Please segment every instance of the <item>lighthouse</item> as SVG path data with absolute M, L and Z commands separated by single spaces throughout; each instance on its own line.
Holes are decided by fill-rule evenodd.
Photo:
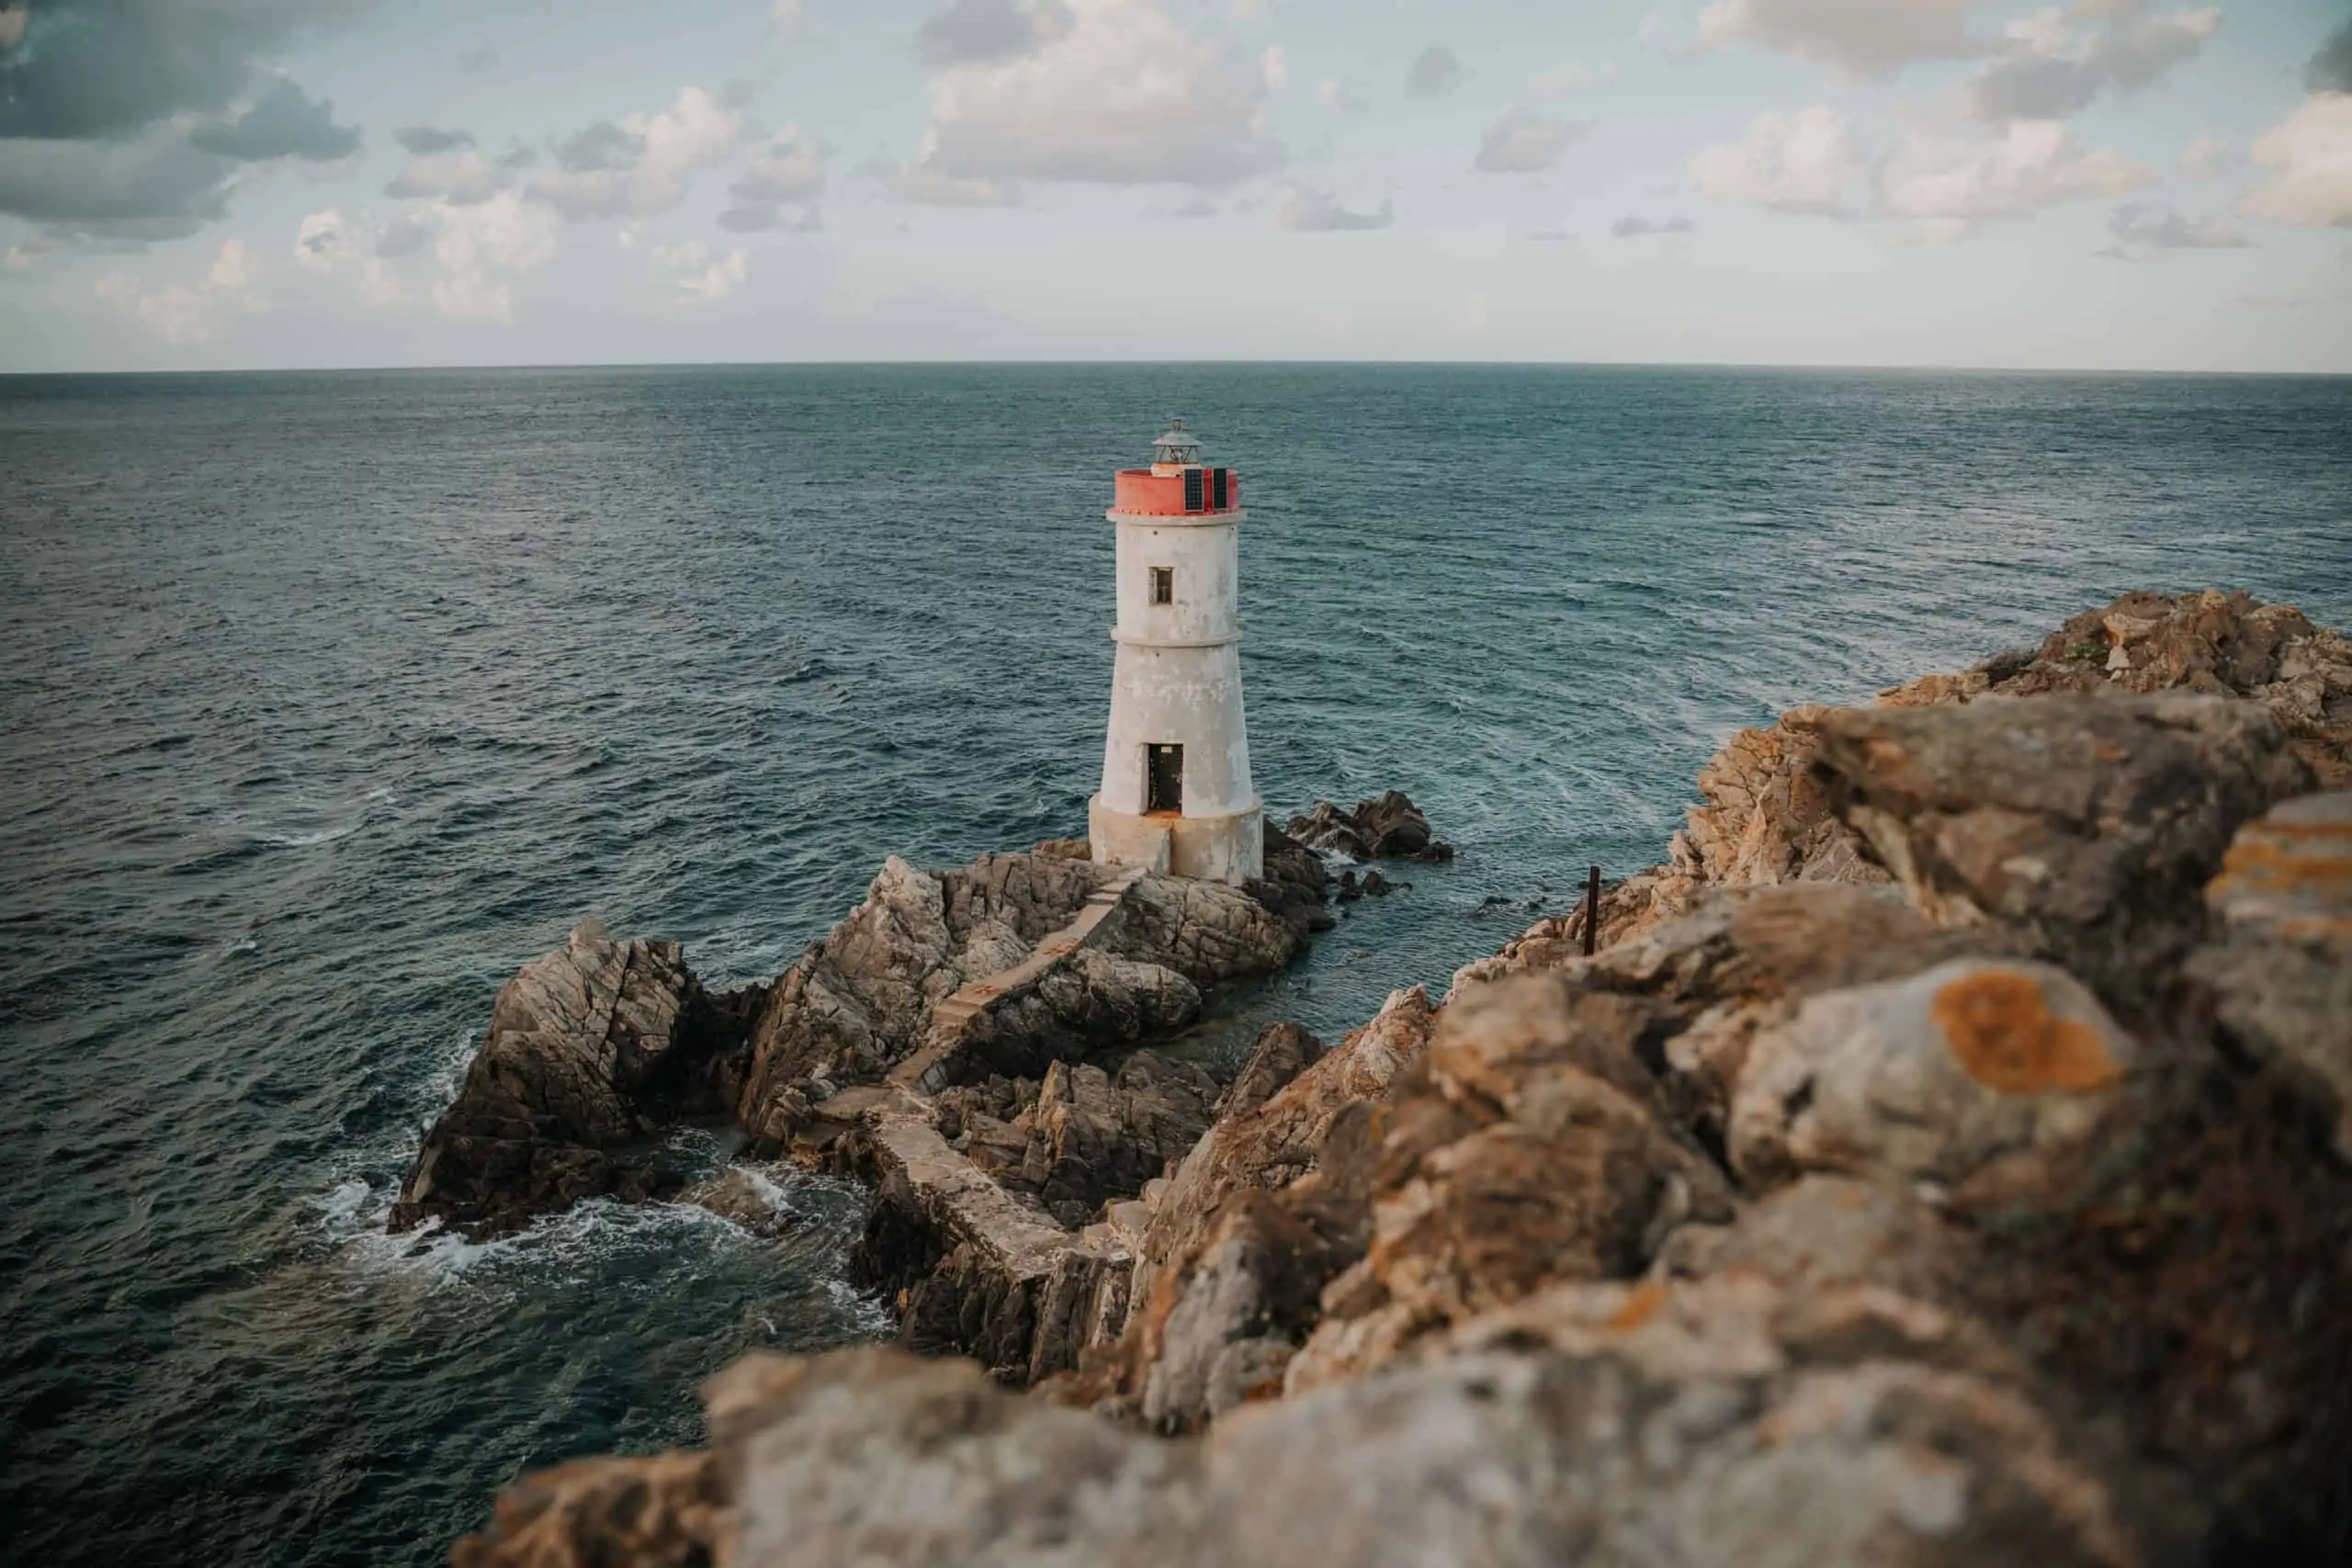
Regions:
M 1101 788 L 1090 804 L 1090 837 L 1093 860 L 1238 885 L 1262 875 L 1262 811 L 1250 775 L 1240 669 L 1237 596 L 1240 507 L 1234 472 L 1204 465 L 1200 444 L 1178 418 L 1154 445 L 1150 466 L 1119 470 L 1107 518 L 1115 528 L 1115 660 Z

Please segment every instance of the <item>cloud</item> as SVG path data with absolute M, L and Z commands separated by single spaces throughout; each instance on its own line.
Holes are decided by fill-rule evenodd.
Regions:
M 387 195 L 402 199 L 443 199 L 460 206 L 483 202 L 509 186 L 509 169 L 502 163 L 495 164 L 478 151 L 470 149 L 452 154 L 419 157 L 410 160 L 396 177 L 385 187 Z
M 749 253 L 740 247 L 717 259 L 702 242 L 690 240 L 677 244 L 654 246 L 648 255 L 656 271 L 669 275 L 668 285 L 681 302 L 714 303 L 726 298 L 749 278 Z
M 504 322 L 512 321 L 514 286 L 552 261 L 559 245 L 559 224 L 552 212 L 511 192 L 503 192 L 484 202 L 464 207 L 444 205 L 435 209 L 439 221 L 431 252 L 436 271 L 430 293 L 435 310 L 447 319 Z
M 1327 110 L 1347 116 L 1359 116 L 1368 112 L 1370 107 L 1352 82 L 1338 78 L 1326 78 L 1317 85 L 1317 99 Z
M 2201 134 L 2193 140 L 2179 158 L 2179 166 L 2183 174 L 2192 178 L 2206 179 L 2217 176 L 2228 167 L 2233 156 L 2233 149 L 2228 141 L 2210 134 Z
M 2332 34 L 2307 63 L 2304 75 L 2305 86 L 2312 92 L 2352 93 L 2352 21 L 2347 21 Z
M 1898 145 L 1879 168 L 1879 207 L 1885 216 L 1917 220 L 1938 236 L 1957 236 L 1981 222 L 2016 217 L 2039 208 L 2087 197 L 2122 196 L 2152 183 L 2154 175 L 2109 148 L 2077 152 L 2059 121 L 2011 121 L 1998 135 L 1976 140 L 1914 136 Z
M 869 164 L 861 172 L 876 180 L 892 199 L 911 204 L 947 207 L 1010 207 L 1017 203 L 1017 190 L 1011 183 L 991 178 L 951 175 L 920 158 L 911 164 Z
M 289 81 L 280 77 L 238 116 L 220 123 L 198 127 L 189 141 L 201 151 L 249 163 L 291 157 L 311 162 L 331 162 L 350 156 L 359 149 L 361 138 L 358 129 L 334 124 L 331 101 L 311 99 Z
M 2292 224 L 2352 226 L 2352 93 L 2323 92 L 2309 96 L 2292 114 L 2253 143 L 2247 156 L 2265 172 L 2263 178 L 2239 199 L 2235 209 L 2244 216 Z
M 925 64 L 935 67 L 993 62 L 1030 52 L 1071 30 L 1072 16 L 1063 0 L 1030 0 L 1026 5 L 1012 0 L 953 0 L 944 10 L 927 18 L 916 31 L 917 51 Z
M 2000 55 L 1972 80 L 1966 92 L 1972 110 L 1979 118 L 1996 123 L 2015 119 L 2059 119 L 2085 109 L 2105 90 L 2135 91 L 2151 85 L 2173 67 L 2195 57 L 2221 27 L 2219 9 L 2177 10 L 2161 15 L 2143 14 L 2134 6 L 2105 14 L 2101 25 L 2079 34 L 2067 28 L 2063 13 L 2049 10 L 2010 24 Z
M 557 149 L 558 168 L 531 181 L 527 194 L 575 220 L 629 213 L 645 217 L 673 209 L 683 200 L 692 175 L 729 157 L 741 144 L 745 130 L 741 114 L 702 87 L 687 85 L 669 109 L 593 124 L 561 142 Z
M 1289 68 L 1286 51 L 1279 45 L 1271 45 L 1263 52 L 1261 59 L 1261 71 L 1267 93 L 1271 96 L 1279 95 L 1287 88 L 1289 78 Z
M 25 140 L 0 144 L 0 210 L 77 237 L 144 242 L 184 238 L 223 215 L 240 169 L 237 162 L 200 151 L 182 138 L 161 129 L 131 141 Z
M 1385 229 L 1394 221 L 1393 203 L 1384 201 L 1376 212 L 1356 212 L 1344 208 L 1332 195 L 1296 185 L 1291 186 L 1276 211 L 1272 221 L 1277 229 L 1306 232 L 1361 231 Z
M 1867 171 L 1845 120 L 1827 106 L 1812 106 L 1792 114 L 1770 112 L 1758 116 L 1740 142 L 1705 147 L 1690 161 L 1689 169 L 1702 197 L 1710 201 L 1747 204 L 1782 212 L 1832 214 L 1849 210 L 1851 191 Z
M 1687 234 L 1695 229 L 1692 220 L 1684 216 L 1654 220 L 1639 215 L 1628 215 L 1618 220 L 1611 228 L 1611 236 L 1622 239 Z
M 38 6 L 11 6 L 9 59 L 0 62 L 0 138 L 119 139 L 177 115 L 217 113 L 248 93 L 257 78 L 254 62 L 268 56 L 298 28 L 328 25 L 366 8 L 363 0 L 41 0 Z
M 448 153 L 475 146 L 475 140 L 470 133 L 462 130 L 446 130 L 422 125 L 400 128 L 394 133 L 394 139 L 408 153 L 422 157 Z
M 424 216 L 413 212 L 397 217 L 379 232 L 373 246 L 373 255 L 389 260 L 397 260 L 421 253 L 429 245 L 435 232 L 435 225 Z
M 787 40 L 799 38 L 807 29 L 806 0 L 771 0 L 769 10 L 772 32 L 777 39 Z
M 1470 73 L 1453 51 L 1442 45 L 1430 45 L 1423 50 L 1408 66 L 1405 79 L 1405 91 L 1408 96 L 1419 98 L 1434 98 L 1450 93 L 1467 80 Z
M 1518 107 L 1507 110 L 1487 128 L 1473 167 L 1486 173 L 1538 173 L 1554 165 L 1569 144 L 1589 130 L 1589 123 L 1543 116 Z
M 1023 179 L 1125 184 L 1170 182 L 1208 186 L 1227 185 L 1281 165 L 1284 152 L 1262 130 L 1265 79 L 1220 46 L 1189 31 L 1155 0 L 1069 0 L 1069 28 L 1021 54 L 943 66 L 931 76 L 931 120 L 914 166 L 952 182 L 1003 182 Z
M 2247 248 L 2249 243 L 2241 231 L 2222 219 L 2192 220 L 2155 204 L 2133 202 L 2118 207 L 2110 217 L 2109 231 L 2121 243 L 2153 251 Z
M 260 301 L 254 293 L 250 254 L 242 241 L 225 240 L 202 278 L 189 284 L 171 284 L 152 291 L 141 288 L 125 274 L 111 273 L 97 278 L 95 290 L 101 300 L 126 310 L 168 344 L 179 346 L 209 341 L 218 335 L 231 309 L 258 310 Z
M 789 226 L 804 229 L 815 227 L 813 212 L 808 211 L 825 191 L 828 175 L 826 154 L 822 145 L 796 128 L 788 128 L 754 150 L 745 171 L 728 189 L 734 204 L 718 219 L 722 227 L 737 232 L 761 231 L 786 224 L 785 206 L 793 205 L 804 209 Z
M 431 226 L 405 218 L 394 225 L 398 232 L 415 235 L 414 243 L 404 242 L 388 251 L 388 236 L 375 236 L 364 220 L 346 218 L 339 209 L 331 208 L 305 215 L 299 224 L 291 253 L 299 266 L 323 276 L 352 278 L 366 304 L 380 307 L 399 302 L 406 292 L 389 259 L 416 252 L 430 237 Z
M 1915 62 L 1966 58 L 1982 51 L 1967 28 L 1971 14 L 1982 0 L 1713 0 L 1699 17 L 1695 50 L 1705 51 L 1743 40 L 1834 68 L 1851 77 L 1884 76 Z

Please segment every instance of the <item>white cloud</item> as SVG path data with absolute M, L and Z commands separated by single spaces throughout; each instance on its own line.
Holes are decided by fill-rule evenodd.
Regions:
M 477 150 L 469 148 L 462 151 L 413 157 L 386 189 L 387 195 L 402 199 L 445 199 L 459 206 L 485 201 L 507 186 L 507 171 Z
M 1815 105 L 1791 114 L 1767 112 L 1754 119 L 1741 142 L 1706 147 L 1691 159 L 1688 167 L 1702 197 L 1711 201 L 1750 204 L 1779 211 L 1824 214 L 1849 210 L 1852 190 L 1866 170 L 1846 122 L 1830 107 Z
M 1326 78 L 1318 85 L 1317 95 L 1318 102 L 1327 109 L 1341 115 L 1355 116 L 1368 112 L 1370 107 L 1353 82 L 1337 78 Z
M 1289 79 L 1289 69 L 1286 52 L 1280 45 L 1271 45 L 1263 52 L 1261 62 L 1261 74 L 1268 95 L 1279 95 L 1286 89 Z
M 152 291 L 144 289 L 125 273 L 109 273 L 96 279 L 96 291 L 100 300 L 126 310 L 169 345 L 180 346 L 209 341 L 220 333 L 230 309 L 257 310 L 250 254 L 242 241 L 225 240 L 202 277 L 191 283 L 166 285 Z
M 2237 211 L 2245 216 L 2292 224 L 2352 226 L 2352 93 L 2325 92 L 2311 95 L 2290 117 L 2253 143 L 2248 154 L 2252 162 L 2266 172 L 2263 178 L 2238 201 Z
M 648 256 L 656 271 L 669 275 L 669 285 L 682 301 L 711 304 L 727 297 L 746 281 L 749 272 L 749 253 L 739 247 L 716 260 L 703 242 L 690 240 L 678 244 L 654 245 Z
M 418 248 L 408 241 L 413 219 L 404 219 L 387 233 L 379 236 L 365 220 L 347 218 L 337 209 L 330 208 L 306 215 L 299 224 L 291 254 L 300 266 L 324 276 L 352 278 L 363 301 L 373 307 L 397 303 L 406 295 L 401 280 L 386 257 Z
M 592 125 L 566 141 L 558 150 L 559 167 L 532 181 L 528 194 L 575 219 L 633 213 L 644 217 L 671 209 L 682 201 L 692 175 L 726 159 L 740 147 L 746 128 L 741 115 L 701 86 L 686 86 L 668 109 Z
M 1507 110 L 1487 128 L 1473 167 L 1486 173 L 1531 173 L 1551 168 L 1572 141 L 1590 129 L 1589 124 L 1540 115 L 1518 107 Z
M 2106 89 L 2134 91 L 2151 85 L 2169 70 L 2197 55 L 2221 27 L 2221 12 L 2211 8 L 2145 15 L 2135 5 L 2099 11 L 2076 10 L 2098 19 L 2093 28 L 2078 33 L 2068 25 L 2067 14 L 2052 8 L 2009 23 L 1999 56 L 1973 79 L 1966 92 L 1976 117 L 1990 121 L 2063 118 L 2087 107 Z
M 817 227 L 815 207 L 828 182 L 827 151 L 820 142 L 796 127 L 789 127 L 754 149 L 743 173 L 728 188 L 733 203 L 718 220 L 722 227 L 737 231 L 758 231 L 784 226 L 805 229 Z M 798 209 L 788 219 L 785 208 Z
M 2154 174 L 2110 149 L 2075 152 L 2061 122 L 2012 120 L 1999 134 L 1981 139 L 1909 137 L 1890 154 L 1879 171 L 1878 196 L 1884 215 L 1920 221 L 1934 237 L 1953 237 L 1981 222 L 2015 217 L 2039 208 L 2081 198 L 2125 195 L 2152 182 Z
M 931 123 L 915 166 L 950 181 L 994 183 L 1017 179 L 1225 186 L 1280 165 L 1283 150 L 1264 132 L 1265 75 L 1238 62 L 1227 49 L 1189 31 L 1155 0 L 1068 0 L 1068 28 L 1007 58 L 947 64 L 931 76 Z
M 2224 171 L 2232 161 L 2233 151 L 2229 141 L 2210 134 L 2202 134 L 2194 139 L 2179 158 L 2179 168 L 2190 178 L 2206 179 L 2215 177 Z
M 1661 220 L 1652 220 L 1637 214 L 1622 217 L 1612 224 L 1610 232 L 1614 238 L 1624 239 L 1656 236 L 1672 236 L 1687 234 L 1693 231 L 1694 225 L 1690 218 L 1678 216 Z
M 891 198 L 908 204 L 947 207 L 1009 207 L 1017 204 L 1018 191 L 1010 182 L 986 177 L 952 175 L 941 170 L 932 159 L 928 143 L 917 159 L 908 164 L 883 164 L 867 165 L 862 172 L 876 179 Z
M 555 255 L 559 242 L 559 221 L 545 209 L 505 191 L 485 202 L 463 207 L 442 205 L 438 209 L 439 227 L 431 249 L 436 272 L 430 292 L 436 311 L 449 319 L 507 322 L 513 319 L 513 288 L 518 280 L 543 268 Z
M 2134 202 L 2119 207 L 2110 218 L 2109 231 L 2120 243 L 2152 251 L 2245 248 L 2250 243 L 2235 226 L 2219 218 L 2193 220 L 2155 204 Z
M 1394 219 L 1393 203 L 1384 201 L 1376 212 L 1363 212 L 1348 209 L 1331 194 L 1293 185 L 1277 209 L 1272 221 L 1276 228 L 1289 231 L 1324 232 L 1370 231 L 1389 228 Z
M 769 10 L 771 28 L 776 38 L 788 39 L 799 37 L 807 29 L 806 0 L 771 0 Z
M 1980 0 L 1713 0 L 1699 17 L 1696 47 L 1702 51 L 1743 40 L 1834 67 L 1852 77 L 1885 75 L 1918 62 L 1963 58 L 1981 51 L 1967 25 Z

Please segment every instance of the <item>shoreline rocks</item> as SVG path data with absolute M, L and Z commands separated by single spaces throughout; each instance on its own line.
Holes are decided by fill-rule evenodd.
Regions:
M 1571 919 L 1546 921 L 1459 975 L 1445 998 L 1406 990 L 1333 1048 L 1272 1029 L 1222 1093 L 1145 1062 L 1133 1081 L 1063 1061 L 1037 1079 L 974 1077 L 931 1100 L 893 1074 L 821 1098 L 854 1109 L 829 1148 L 880 1182 L 868 1266 L 904 1303 L 907 1347 L 980 1363 L 872 1349 L 745 1359 L 709 1384 L 710 1451 L 571 1466 L 519 1483 L 456 1558 L 466 1568 L 642 1561 L 806 1563 L 1793 1562 L 1839 1568 L 2329 1562 L 2352 1536 L 2352 1050 L 2344 1035 L 2352 900 L 2352 655 L 2295 612 L 2212 593 L 2126 596 L 2026 651 L 1892 690 L 1871 708 L 1800 710 L 1725 747 L 1668 863 L 1608 889 L 1592 958 Z M 1167 1175 L 1117 1197 L 1148 1162 L 1191 1136 Z
M 1455 853 L 1451 846 L 1435 840 L 1425 814 L 1404 793 L 1391 790 L 1379 796 L 1359 802 L 1352 811 L 1343 811 L 1330 802 L 1317 802 L 1308 813 L 1292 818 L 1285 829 L 1289 837 L 1315 851 L 1341 853 L 1357 862 L 1389 859 L 1428 863 L 1450 863 Z

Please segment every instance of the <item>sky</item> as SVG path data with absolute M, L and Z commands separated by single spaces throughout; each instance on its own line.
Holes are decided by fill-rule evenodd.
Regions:
M 2352 5 L 2344 0 L 0 0 L 0 371 L 808 360 L 1467 360 L 2352 372 Z

